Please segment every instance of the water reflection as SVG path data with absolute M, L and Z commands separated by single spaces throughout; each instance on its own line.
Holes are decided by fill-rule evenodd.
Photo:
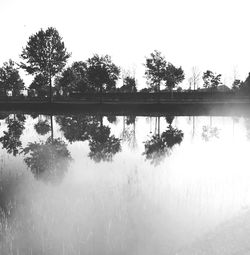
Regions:
M 57 182 L 61 181 L 68 168 L 71 157 L 67 147 L 66 143 L 59 139 L 53 139 L 50 137 L 44 142 L 40 142 L 29 143 L 27 147 L 25 147 L 23 151 L 25 155 L 25 159 L 24 160 L 27 165 L 31 170 L 31 171 L 37 179 L 41 179 L 45 181 Z
M 6 133 L 15 134 L 22 144 L 17 146 L 18 153 L 14 154 L 8 147 L 1 149 L 0 158 L 0 254 L 120 254 L 187 254 L 195 254 L 197 249 L 205 245 L 206 233 L 215 230 L 214 236 L 218 237 L 217 227 L 250 209 L 250 176 L 247 159 L 250 144 L 247 138 L 248 132 L 247 119 L 239 117 L 192 117 L 156 116 L 144 117 L 138 116 L 86 115 L 78 114 L 51 116 L 20 116 L 11 114 L 0 121 L 0 138 L 5 137 Z M 18 120 L 23 126 L 20 136 L 20 125 L 16 125 L 18 131 L 9 131 L 9 123 Z M 244 233 L 238 240 L 246 240 L 248 235 L 244 227 Z M 237 218 L 234 222 L 234 229 L 239 229 Z M 205 247 L 203 254 L 209 254 Z
M 157 165 L 167 156 L 165 155 L 169 155 L 174 145 L 179 144 L 181 143 L 183 138 L 184 134 L 181 130 L 172 127 L 172 123 L 174 118 L 174 116 L 167 116 L 166 119 L 167 123 L 169 124 L 166 130 L 162 133 L 160 133 L 160 120 L 158 117 L 158 133 L 154 135 L 148 140 L 145 143 L 145 151 L 143 154 L 147 157 L 145 158 L 151 162 L 151 164 Z
M 20 114 L 14 114 L 9 116 L 5 119 L 7 124 L 7 128 L 8 130 L 3 132 L 4 134 L 1 138 L 0 136 L 0 141 L 5 149 L 6 149 L 8 153 L 12 154 L 15 156 L 18 154 L 21 148 L 22 144 L 20 138 L 23 132 L 24 128 L 25 121 L 26 119 L 24 115 Z

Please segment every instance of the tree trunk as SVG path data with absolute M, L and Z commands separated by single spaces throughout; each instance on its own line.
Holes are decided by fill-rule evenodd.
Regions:
M 50 102 L 51 104 L 53 100 L 52 89 L 52 78 L 50 73 L 49 76 L 49 82 L 50 96 Z
M 53 129 L 53 117 L 51 113 L 50 117 L 51 127 L 51 141 L 52 143 L 54 138 Z
M 100 103 L 102 103 L 102 97 L 103 89 L 103 85 L 101 83 L 100 88 Z

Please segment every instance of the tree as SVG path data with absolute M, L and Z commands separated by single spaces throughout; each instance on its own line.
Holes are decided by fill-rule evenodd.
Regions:
M 16 67 L 15 69 L 15 65 L 14 61 L 10 60 L 9 61 L 4 63 L 2 67 L 0 69 L 0 94 L 4 94 L 6 97 L 8 92 L 12 92 L 12 96 L 19 96 L 22 89 L 23 91 L 24 87 L 24 83 L 20 77 L 20 76 L 18 71 Z
M 118 80 L 120 72 L 120 69 L 112 62 L 111 57 L 107 55 L 103 56 L 100 56 L 96 54 L 93 57 L 88 59 L 87 62 L 87 67 L 88 81 L 91 86 L 96 90 L 94 91 L 98 91 L 102 94 L 104 92 L 115 91 L 116 87 L 116 81 Z
M 233 82 L 232 86 L 232 90 L 234 91 L 238 91 L 242 88 L 244 83 L 240 80 L 239 79 L 235 79 Z
M 201 74 L 198 69 L 198 68 L 194 66 L 193 68 L 192 66 L 192 74 L 190 78 L 189 79 L 190 88 L 191 90 L 191 85 L 193 85 L 193 89 L 195 90 L 199 87 L 198 86 L 200 79 Z
M 37 124 L 34 125 L 34 128 L 39 135 L 44 135 L 48 133 L 51 129 L 51 127 L 49 123 L 48 124 L 48 120 L 39 120 Z
M 150 57 L 146 59 L 146 63 L 145 65 L 146 69 L 145 74 L 148 81 L 148 85 L 155 91 L 159 92 L 160 90 L 160 85 L 164 82 L 167 88 L 172 92 L 172 89 L 178 84 L 184 80 L 185 76 L 184 77 L 184 72 L 181 67 L 177 68 L 172 64 L 166 61 L 164 56 L 162 56 L 161 52 L 160 52 L 156 50 L 152 53 L 151 53 Z
M 20 114 L 14 114 L 14 116 L 13 118 L 9 118 L 7 119 L 7 123 L 8 131 L 4 131 L 2 137 L 0 137 L 0 141 L 5 149 L 6 149 L 9 154 L 13 154 L 15 156 L 19 153 L 19 149 L 22 147 L 22 143 L 20 139 L 24 129 L 25 120 L 26 120 L 25 116 Z
M 29 143 L 23 151 L 26 156 L 24 160 L 27 165 L 36 178 L 44 180 L 44 181 L 57 182 L 61 181 L 64 175 L 68 168 L 71 158 L 70 154 L 65 143 L 59 138 L 57 139 L 53 139 L 49 137 L 46 142 L 42 142 L 38 143 L 37 142 Z
M 62 70 L 65 65 L 67 60 L 70 56 L 65 47 L 61 37 L 56 29 L 52 27 L 50 27 L 45 31 L 42 29 L 35 34 L 29 37 L 29 40 L 26 47 L 22 50 L 21 58 L 27 63 L 21 63 L 20 67 L 24 69 L 27 73 L 32 74 L 42 74 L 49 79 L 50 96 L 50 100 L 52 103 L 52 78 L 58 73 Z
M 60 76 L 56 77 L 55 82 L 55 86 L 57 91 L 64 96 L 66 96 L 70 94 L 71 93 L 75 93 L 80 95 L 86 92 L 90 92 L 94 91 L 94 88 L 89 84 L 88 80 L 87 65 L 85 62 L 80 61 L 78 62 L 74 62 L 71 67 L 69 67 L 65 70 L 64 70 Z
M 183 81 L 185 77 L 184 72 L 181 67 L 178 68 L 173 65 L 174 64 L 168 63 L 166 67 L 165 72 L 164 80 L 167 88 L 169 88 L 171 92 L 175 86 Z
M 115 136 L 110 134 L 111 132 L 109 127 L 103 125 L 103 116 L 100 116 L 100 124 L 99 122 L 97 127 L 95 122 L 91 123 L 90 126 L 94 124 L 94 127 L 89 129 L 90 138 L 89 139 L 89 143 L 90 153 L 87 155 L 97 163 L 101 162 L 102 161 L 112 161 L 114 155 L 122 150 L 121 149 L 120 139 L 115 137 Z
M 36 75 L 32 83 L 30 84 L 29 89 L 29 95 L 32 96 L 37 96 L 41 98 L 42 98 L 48 95 L 49 87 L 49 80 L 48 76 L 41 74 L 37 74 L 39 75 Z
M 150 160 L 152 164 L 157 165 L 165 158 L 166 154 L 169 155 L 174 146 L 181 143 L 184 135 L 182 131 L 176 128 L 173 128 L 171 124 L 173 120 L 174 116 L 169 116 L 165 118 L 169 124 L 167 128 L 162 134 L 157 133 L 159 134 L 154 135 L 148 140 L 144 143 L 145 149 L 143 155 L 145 155 L 147 160 Z
M 243 83 L 241 87 L 241 90 L 245 93 L 249 94 L 250 92 L 250 73 L 249 73 L 247 78 L 246 79 Z
M 119 88 L 119 91 L 124 92 L 137 92 L 136 83 L 135 78 L 129 75 L 125 75 L 127 76 L 123 77 L 123 86 Z
M 146 79 L 147 77 L 149 87 L 150 87 L 155 91 L 160 91 L 160 86 L 165 77 L 166 67 L 167 62 L 166 61 L 164 56 L 162 56 L 161 52 L 160 52 L 156 50 L 152 53 L 151 53 L 149 58 L 146 58 L 146 62 L 145 66 L 146 68 L 145 73 Z
M 217 89 L 217 88 L 221 83 L 222 85 L 221 80 L 221 74 L 217 74 L 219 75 L 213 73 L 212 71 L 208 70 L 205 72 L 204 72 L 202 77 L 204 84 L 202 85 L 206 88 L 210 88 L 211 90 L 213 89 Z

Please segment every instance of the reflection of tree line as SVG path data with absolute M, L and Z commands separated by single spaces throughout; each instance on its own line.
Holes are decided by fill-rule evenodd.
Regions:
M 53 116 L 43 117 L 33 114 L 32 118 L 37 119 L 34 128 L 39 135 L 43 135 L 50 134 L 46 141 L 30 142 L 24 149 L 20 138 L 24 130 L 26 118 L 23 114 L 13 114 L 11 115 L 0 115 L 0 119 L 4 119 L 7 125 L 7 129 L 0 138 L 0 142 L 7 151 L 11 155 L 23 154 L 25 162 L 36 178 L 49 179 L 55 180 L 62 177 L 67 170 L 71 158 L 70 153 L 67 148 L 67 144 L 60 138 L 54 138 L 53 123 Z M 110 162 L 116 154 L 121 151 L 121 143 L 127 143 L 131 148 L 135 148 L 136 144 L 136 116 L 132 115 L 122 117 L 122 131 L 120 137 L 117 137 L 111 133 L 111 128 L 106 124 L 104 124 L 104 116 L 100 115 L 95 116 L 77 115 L 69 115 L 67 116 L 56 116 L 55 119 L 66 140 L 70 143 L 78 141 L 88 141 L 89 149 L 90 150 L 88 154 L 89 158 L 98 163 L 104 161 Z M 163 159 L 170 154 L 174 146 L 181 143 L 184 135 L 182 131 L 172 125 L 174 117 L 168 115 L 165 119 L 167 123 L 166 129 L 162 132 L 160 126 L 160 117 L 155 117 L 155 132 L 144 143 L 144 150 L 143 154 L 148 161 L 156 166 Z M 203 126 L 202 138 L 207 141 L 214 137 L 218 137 L 218 128 L 210 124 L 210 126 Z M 118 121 L 116 116 L 110 115 L 105 118 L 109 123 L 116 124 Z
M 150 162 L 155 165 L 159 164 L 166 156 L 170 154 L 174 146 L 174 145 L 179 144 L 182 142 L 183 138 L 184 135 L 182 131 L 178 129 L 173 127 L 172 124 L 174 117 L 172 116 L 167 116 L 166 119 L 167 124 L 168 122 L 168 126 L 165 131 L 161 133 L 160 130 L 160 118 L 158 118 L 158 122 L 157 123 L 158 125 L 156 134 L 152 135 L 152 137 L 144 143 L 145 145 L 145 152 L 143 153 Z

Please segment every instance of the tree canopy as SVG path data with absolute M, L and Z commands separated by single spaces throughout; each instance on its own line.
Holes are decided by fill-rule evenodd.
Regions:
M 71 93 L 77 93 L 81 95 L 86 92 L 90 92 L 94 90 L 94 89 L 88 81 L 88 74 L 87 65 L 86 63 L 82 61 L 77 61 L 79 62 L 74 62 L 71 66 L 64 70 L 61 75 L 57 76 L 55 80 L 55 86 L 57 91 L 61 94 L 65 96 L 70 94 Z
M 202 85 L 206 88 L 214 89 L 218 89 L 217 88 L 221 83 L 222 85 L 221 80 L 221 74 L 218 74 L 218 75 L 209 70 L 205 71 L 207 72 L 204 72 L 202 77 L 204 84 Z
M 148 81 L 148 84 L 153 91 L 155 91 L 159 92 L 161 84 L 164 83 L 166 87 L 172 91 L 173 88 L 178 84 L 183 81 L 185 77 L 184 72 L 181 67 L 177 68 L 171 63 L 166 61 L 164 56 L 162 56 L 161 52 L 160 52 L 156 50 L 154 52 L 150 54 L 150 57 L 146 59 L 146 61 L 145 68 L 146 66 L 145 74 Z
M 30 74 L 41 74 L 49 78 L 50 86 L 50 96 L 52 96 L 52 77 L 53 77 L 62 70 L 70 56 L 65 47 L 61 37 L 56 29 L 50 26 L 46 31 L 42 29 L 35 34 L 30 36 L 28 42 L 26 46 L 22 51 L 21 57 L 26 63 L 21 62 L 20 67 L 27 71 Z
M 10 92 L 12 93 L 12 96 L 19 96 L 22 89 L 23 91 L 24 87 L 24 83 L 22 79 L 20 77 L 18 69 L 15 66 L 15 65 L 14 61 L 10 60 L 9 61 L 4 63 L 2 67 L 0 69 L 0 94 L 7 96 L 7 93 Z
M 114 91 L 116 88 L 116 83 L 119 78 L 120 70 L 120 68 L 113 63 L 110 56 L 106 55 L 104 56 L 100 56 L 96 54 L 93 57 L 88 59 L 87 63 L 88 83 L 94 88 L 96 92 L 110 91 Z

